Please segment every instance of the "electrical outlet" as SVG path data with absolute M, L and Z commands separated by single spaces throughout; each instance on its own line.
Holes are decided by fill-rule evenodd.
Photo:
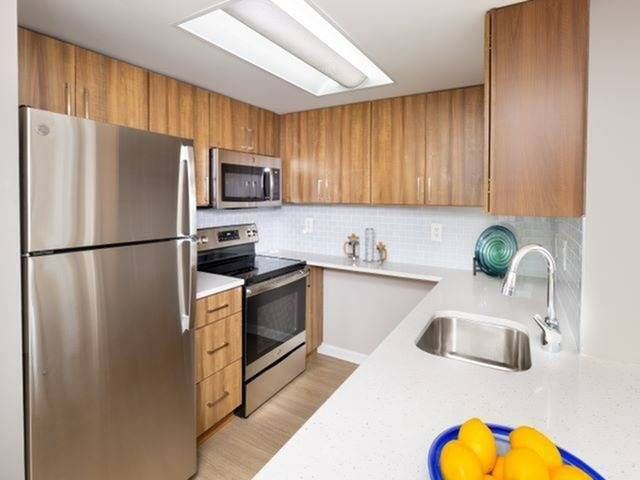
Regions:
M 308 234 L 313 233 L 314 227 L 314 218 L 310 217 L 307 217 L 304 219 L 303 234 Z
M 431 229 L 431 241 L 436 242 L 441 242 L 442 240 L 442 224 L 438 223 L 431 223 L 430 227 Z

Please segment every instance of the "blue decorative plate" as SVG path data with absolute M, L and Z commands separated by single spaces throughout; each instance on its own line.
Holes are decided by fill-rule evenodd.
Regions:
M 439 462 L 440 455 L 443 448 L 446 443 L 457 438 L 459 433 L 460 425 L 450 428 L 441 433 L 434 441 L 429 450 L 427 461 L 428 472 L 431 480 L 443 480 L 440 469 Z M 572 454 L 559 447 L 558 448 L 564 464 L 575 466 L 591 476 L 592 480 L 605 480 L 603 476 L 596 472 L 594 469 Z M 496 439 L 498 454 L 503 455 L 510 449 L 509 436 L 513 429 L 508 427 L 492 424 L 487 424 Z
M 517 242 L 515 236 L 511 230 L 501 225 L 494 225 L 484 230 L 480 235 L 475 246 L 475 257 L 481 270 L 491 276 L 501 276 L 505 274 L 509 266 L 510 261 L 517 251 Z

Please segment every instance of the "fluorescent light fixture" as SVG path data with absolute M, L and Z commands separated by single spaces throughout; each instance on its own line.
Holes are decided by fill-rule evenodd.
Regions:
M 318 96 L 393 83 L 391 79 L 309 4 L 302 0 L 232 0 L 222 2 L 200 15 L 180 23 L 179 27 L 299 87 Z

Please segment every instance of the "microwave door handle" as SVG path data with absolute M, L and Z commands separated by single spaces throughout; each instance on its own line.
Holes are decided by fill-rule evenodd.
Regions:
M 262 190 L 264 193 L 264 200 L 271 200 L 272 191 L 273 185 L 272 175 L 271 170 L 265 169 L 262 176 Z M 267 183 L 266 179 L 267 175 L 269 177 L 269 181 Z
M 269 173 L 269 200 L 274 200 L 273 198 L 274 184 L 274 170 L 270 168 Z

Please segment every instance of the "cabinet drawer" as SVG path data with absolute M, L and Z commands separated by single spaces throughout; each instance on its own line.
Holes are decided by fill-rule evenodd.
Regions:
M 242 311 L 242 288 L 239 287 L 234 289 L 223 292 L 201 299 L 196 302 L 196 329 L 231 315 Z
M 222 370 L 214 374 L 197 384 L 197 433 L 199 435 L 217 423 L 241 404 L 242 400 L 241 360 L 238 360 L 233 363 Z
M 237 313 L 229 317 L 214 322 L 202 328 L 196 330 L 195 334 L 196 372 L 196 383 L 225 367 L 242 356 L 242 313 Z

